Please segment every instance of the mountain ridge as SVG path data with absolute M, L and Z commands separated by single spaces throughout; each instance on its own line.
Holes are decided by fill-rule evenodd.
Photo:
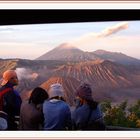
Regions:
M 107 60 L 95 59 L 97 60 L 74 62 L 69 62 L 54 60 L 23 60 L 19 59 L 21 60 L 0 60 L 0 72 L 2 77 L 2 72 L 3 72 L 8 69 L 14 69 L 16 70 L 20 68 L 26 70 L 22 75 L 24 76 L 24 79 L 21 79 L 20 83 L 17 88 L 23 98 L 27 98 L 29 94 L 27 92 L 32 90 L 35 87 L 40 86 L 44 83 L 45 83 L 49 84 L 43 87 L 46 88 L 54 82 L 59 82 L 63 84 L 65 88 L 66 92 L 65 94 L 67 98 L 68 103 L 73 104 L 73 100 L 75 96 L 74 93 L 76 89 L 79 85 L 82 82 L 86 82 L 92 85 L 93 93 L 93 97 L 101 101 L 105 99 L 109 99 L 117 102 L 120 101 L 120 97 L 125 96 L 123 97 L 135 100 L 136 98 L 140 97 L 138 90 L 134 90 L 140 87 L 140 68 L 138 69 L 134 67 L 131 69 L 129 69 L 133 66 L 127 66 L 114 62 Z M 127 93 L 128 89 L 133 89 L 129 93 L 128 95 Z M 126 91 L 124 96 L 123 93 L 124 89 Z M 132 96 L 135 95 L 134 97 Z
M 92 52 L 83 51 L 74 46 L 69 45 L 71 44 L 64 43 L 62 44 L 48 52 L 47 52 L 41 56 L 36 59 L 37 60 L 53 60 L 70 61 L 78 62 L 83 61 L 89 61 L 99 59 L 108 60 L 122 64 L 126 64 L 129 65 L 133 64 L 136 65 L 140 65 L 140 60 L 124 54 L 119 52 L 112 52 L 100 49 Z

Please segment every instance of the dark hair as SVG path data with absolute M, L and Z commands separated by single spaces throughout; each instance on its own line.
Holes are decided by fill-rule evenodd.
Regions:
M 87 104 L 89 105 L 91 109 L 96 109 L 98 105 L 98 102 L 97 102 L 93 100 L 87 100 Z
M 56 99 L 64 101 L 66 101 L 63 97 L 57 96 L 50 98 L 50 101 L 52 99 Z
M 48 99 L 48 95 L 47 91 L 40 87 L 36 87 L 32 92 L 30 98 L 29 99 L 29 103 L 31 103 L 31 102 L 35 104 L 35 105 L 40 104 L 44 102 L 44 100 Z

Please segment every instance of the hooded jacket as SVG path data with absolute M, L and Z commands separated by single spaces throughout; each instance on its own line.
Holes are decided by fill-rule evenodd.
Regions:
M 1 109 L 1 111 L 3 111 L 7 113 L 8 115 L 8 130 L 12 130 L 17 129 L 17 127 L 15 121 L 15 116 L 19 116 L 20 112 L 20 108 L 22 100 L 21 99 L 18 92 L 14 90 L 13 86 L 11 84 L 7 83 L 7 84 L 1 87 L 0 89 L 0 93 L 5 90 L 7 89 L 11 89 L 10 90 L 6 90 L 8 91 L 4 93 L 1 98 L 2 98 L 1 102 L 3 102 L 2 105 L 3 105 Z
M 43 105 L 43 108 L 44 120 L 45 118 L 44 123 L 44 129 L 47 130 L 70 130 L 71 128 L 71 114 L 69 106 L 63 101 L 61 100 L 51 99 L 53 100 L 46 100 Z

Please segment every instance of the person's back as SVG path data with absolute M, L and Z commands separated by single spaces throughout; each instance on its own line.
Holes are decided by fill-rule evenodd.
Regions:
M 3 76 L 3 80 L 1 84 L 3 86 L 0 89 L 0 110 L 6 112 L 8 115 L 8 130 L 16 130 L 17 128 L 17 124 L 15 122 L 15 116 L 19 116 L 20 112 L 20 108 L 22 100 L 21 99 L 18 92 L 14 90 L 14 86 L 18 85 L 18 81 L 17 76 L 14 70 L 6 70 L 8 71 L 4 72 Z
M 43 123 L 43 115 L 41 111 L 42 110 L 37 109 L 39 110 L 36 109 L 35 105 L 31 103 L 29 105 L 28 101 L 24 101 L 21 106 L 20 121 L 20 129 L 23 130 L 38 130 L 39 128 L 39 123 L 41 124 L 42 121 Z
M 77 103 L 75 110 L 72 112 L 73 128 L 73 129 L 80 130 L 105 130 L 105 126 L 103 120 L 103 115 L 100 109 L 100 107 L 98 103 L 94 101 L 93 100 L 92 95 L 92 91 L 89 85 L 87 84 L 83 84 L 78 88 L 76 92 L 77 98 L 76 98 L 78 102 L 77 101 L 78 105 Z
M 65 127 L 68 127 L 71 120 L 70 116 L 71 116 L 69 107 L 64 101 L 60 100 L 52 99 L 53 100 L 45 101 L 45 102 L 43 106 L 43 111 L 45 118 L 44 125 L 44 129 L 47 130 L 64 130 L 68 129 Z
M 30 97 L 29 100 L 23 102 L 21 106 L 20 115 L 20 129 L 23 130 L 38 130 L 43 129 L 43 120 L 44 120 L 43 118 L 42 105 L 45 99 L 46 100 L 48 97 L 48 95 L 46 91 L 40 87 L 36 87 L 38 88 L 35 88 L 32 92 Z
M 85 104 L 83 105 L 82 105 L 75 109 L 72 113 L 72 120 L 73 118 L 75 125 L 74 123 L 75 127 L 74 125 L 75 128 L 73 129 L 82 130 L 94 130 L 105 129 L 103 128 L 97 128 L 95 124 L 97 124 L 97 122 L 102 121 L 103 117 L 102 113 L 98 105 L 96 109 L 93 109 L 88 106 L 90 105 Z
M 51 85 L 50 90 L 48 92 L 50 99 L 44 102 L 43 107 L 43 112 L 45 121 L 44 122 L 44 129 L 47 130 L 70 130 L 71 128 L 71 114 L 70 109 L 68 105 L 63 99 L 64 93 L 62 85 L 61 85 L 57 83 L 58 84 L 55 84 Z

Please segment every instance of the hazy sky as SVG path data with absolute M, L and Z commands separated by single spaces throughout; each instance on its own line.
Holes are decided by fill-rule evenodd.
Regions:
M 140 59 L 140 21 L 120 21 L 116 22 L 89 22 L 73 23 L 45 24 L 23 25 L 0 26 L 0 58 L 19 58 L 34 59 L 63 43 L 70 43 L 80 49 L 87 51 L 94 51 L 100 49 L 115 52 L 121 52 L 127 55 Z

